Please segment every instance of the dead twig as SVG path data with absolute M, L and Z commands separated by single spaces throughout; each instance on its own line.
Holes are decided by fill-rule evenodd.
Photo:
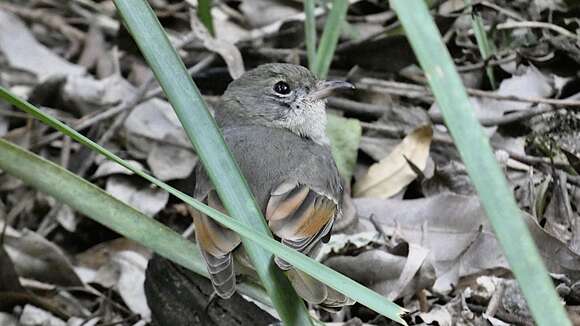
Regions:
M 68 38 L 75 41 L 81 41 L 85 39 L 85 32 L 82 31 L 68 24 L 61 16 L 53 14 L 43 9 L 31 9 L 6 3 L 0 3 L 0 9 L 3 9 L 13 13 L 29 21 L 43 24 L 50 28 L 59 32 Z
M 406 135 L 403 129 L 390 126 L 383 124 L 372 123 L 364 122 L 360 122 L 362 128 L 365 130 L 372 131 L 376 131 L 388 137 L 393 138 L 402 138 Z
M 384 93 L 401 95 L 412 98 L 420 98 L 433 100 L 432 93 L 428 87 L 414 84 L 384 80 L 373 78 L 362 78 L 357 83 L 357 87 L 361 89 L 366 89 L 372 91 L 379 91 Z M 547 104 L 559 107 L 580 109 L 580 101 L 569 99 L 553 99 L 534 97 L 525 97 L 510 95 L 503 95 L 488 91 L 485 91 L 471 88 L 467 88 L 467 93 L 473 96 L 489 98 L 504 101 L 520 102 L 538 104 Z
M 579 39 L 579 36 L 569 31 L 568 30 L 557 25 L 545 22 L 531 21 L 522 21 L 520 22 L 507 22 L 499 24 L 495 27 L 499 30 L 507 29 L 528 28 L 533 28 L 548 29 L 558 33 L 566 37 L 575 39 Z

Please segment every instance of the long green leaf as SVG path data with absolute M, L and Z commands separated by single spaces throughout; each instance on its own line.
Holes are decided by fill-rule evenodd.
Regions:
M 327 76 L 334 54 L 341 31 L 342 24 L 344 23 L 349 3 L 347 0 L 333 0 L 332 8 L 327 18 L 316 56 L 316 60 L 312 70 L 319 78 L 323 79 Z
M 63 123 L 43 112 L 29 103 L 19 98 L 0 86 L 0 98 L 6 101 L 66 135 L 124 167 L 180 199 L 192 207 L 214 219 L 226 227 L 231 229 L 254 242 L 266 250 L 285 260 L 304 272 L 375 311 L 404 325 L 406 323 L 399 317 L 406 311 L 385 298 L 343 275 L 300 253 L 283 245 L 278 241 L 255 232 L 253 227 L 249 227 L 200 202 L 135 167 L 108 150 L 92 141 Z M 271 268 L 277 268 L 274 264 Z
M 48 194 L 94 220 L 106 226 L 124 236 L 140 243 L 168 259 L 198 274 L 209 277 L 202 257 L 198 247 L 166 226 L 147 216 L 130 206 L 113 197 L 102 189 L 58 165 L 0 138 L 0 169 L 22 180 L 26 183 Z M 271 304 L 269 298 L 264 290 L 252 284 L 241 283 L 237 286 L 241 293 L 248 295 L 261 302 Z
M 315 0 L 304 0 L 305 24 L 304 23 L 305 35 L 305 41 L 307 53 L 308 66 L 311 71 L 315 71 L 316 49 L 316 32 L 315 9 Z
M 192 80 L 178 55 L 171 45 L 157 18 L 146 0 L 115 0 L 114 2 L 128 29 L 157 78 L 201 160 L 227 211 L 237 220 L 251 226 L 257 233 L 271 237 L 271 233 L 236 163 L 226 145 L 199 91 Z M 284 323 L 290 325 L 298 324 L 303 325 L 312 324 L 308 312 L 303 302 L 281 270 L 272 266 L 273 255 L 247 239 L 242 238 L 243 245 L 263 285 L 269 294 L 274 306 Z
M 483 206 L 499 240 L 536 321 L 540 326 L 557 325 L 562 326 L 571 325 L 555 291 L 551 280 L 526 226 L 503 173 L 495 159 L 488 139 L 484 134 L 471 106 L 459 75 L 423 0 L 390 0 L 391 6 L 396 12 L 406 32 L 408 38 L 422 67 L 448 127 L 478 193 Z
M 471 8 L 472 13 L 471 14 L 472 27 L 474 31 L 479 50 L 483 60 L 488 60 L 495 52 L 495 48 L 492 43 L 489 39 L 486 32 L 484 27 L 483 20 L 480 13 L 473 11 L 473 6 L 471 0 L 465 0 L 466 4 L 468 4 Z M 493 67 L 487 65 L 486 69 L 486 73 L 493 89 L 497 89 L 497 84 L 494 76 Z
M 200 20 L 204 25 L 212 36 L 215 36 L 215 31 L 213 22 L 213 18 L 211 14 L 211 0 L 198 0 L 198 7 L 197 16 L 198 16 Z

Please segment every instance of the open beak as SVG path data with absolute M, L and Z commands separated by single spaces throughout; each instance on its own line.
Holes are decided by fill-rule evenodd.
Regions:
M 345 81 L 331 80 L 327 80 L 325 81 L 319 81 L 316 86 L 315 90 L 308 96 L 315 100 L 325 99 L 333 94 L 335 90 L 346 89 L 353 89 L 356 87 L 350 83 Z

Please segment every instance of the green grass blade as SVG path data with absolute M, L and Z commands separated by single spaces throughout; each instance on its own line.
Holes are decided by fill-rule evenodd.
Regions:
M 470 0 L 466 0 L 466 3 L 471 6 L 472 13 L 471 14 L 472 27 L 474 31 L 479 50 L 483 60 L 485 61 L 495 54 L 495 48 L 489 39 L 485 30 L 482 17 L 479 13 L 473 11 L 473 7 Z M 497 89 L 497 84 L 494 76 L 493 67 L 487 65 L 486 69 L 486 73 L 493 89 Z
M 538 325 L 571 325 L 555 291 L 551 280 L 526 226 L 503 173 L 496 161 L 489 142 L 476 118 L 459 75 L 423 0 L 391 0 L 390 3 L 396 12 L 406 32 L 408 38 L 422 67 L 448 127 L 478 193 L 483 206 L 499 240 L 531 310 L 532 314 Z
M 316 62 L 311 70 L 321 79 L 325 79 L 328 73 L 341 32 L 342 24 L 344 23 L 349 3 L 347 0 L 333 0 L 332 8 L 327 18 L 316 55 Z
M 199 91 L 188 74 L 181 60 L 171 45 L 157 18 L 145 0 L 115 0 L 115 4 L 127 27 L 154 73 L 176 113 L 190 140 L 194 146 L 227 211 L 236 219 L 252 226 L 257 233 L 271 237 L 270 231 L 236 163 L 232 157 Z M 298 324 L 306 325 L 311 323 L 307 309 L 281 270 L 271 267 L 273 258 L 270 253 L 247 239 L 242 239 L 243 244 L 263 285 L 269 294 L 275 308 L 284 322 L 289 325 Z
M 198 0 L 198 5 L 197 16 L 207 29 L 211 35 L 215 37 L 215 31 L 213 22 L 213 18 L 211 14 L 211 0 Z
M 316 58 L 316 32 L 315 9 L 315 0 L 304 0 L 305 24 L 304 22 L 305 36 L 305 41 L 307 54 L 308 66 L 311 71 L 314 71 L 314 67 Z
M 22 110 L 73 139 L 108 158 L 170 193 L 204 214 L 209 216 L 225 226 L 233 230 L 245 238 L 249 239 L 270 252 L 282 258 L 297 268 L 375 311 L 402 324 L 406 324 L 399 316 L 404 313 L 403 309 L 385 298 L 343 275 L 300 253 L 283 245 L 279 242 L 269 237 L 256 233 L 254 226 L 249 227 L 198 201 L 135 167 L 122 159 L 56 119 L 46 114 L 29 103 L 17 97 L 4 88 L 0 86 L 0 98 Z M 270 268 L 277 268 L 273 263 Z M 305 325 L 297 323 L 292 325 Z
M 70 206 L 76 210 L 122 235 L 139 243 L 172 261 L 198 274 L 208 277 L 205 264 L 197 246 L 169 228 L 117 199 L 98 187 L 58 165 L 0 138 L 0 169 L 22 180 L 26 183 Z M 250 283 L 240 285 L 240 292 L 266 304 L 271 302 L 264 290 Z

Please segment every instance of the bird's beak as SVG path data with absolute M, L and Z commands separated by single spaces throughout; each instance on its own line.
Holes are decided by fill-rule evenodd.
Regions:
M 326 98 L 333 94 L 335 90 L 346 89 L 353 89 L 356 87 L 349 82 L 345 81 L 331 80 L 324 81 L 319 81 L 316 86 L 313 92 L 308 96 L 315 100 L 325 99 Z

